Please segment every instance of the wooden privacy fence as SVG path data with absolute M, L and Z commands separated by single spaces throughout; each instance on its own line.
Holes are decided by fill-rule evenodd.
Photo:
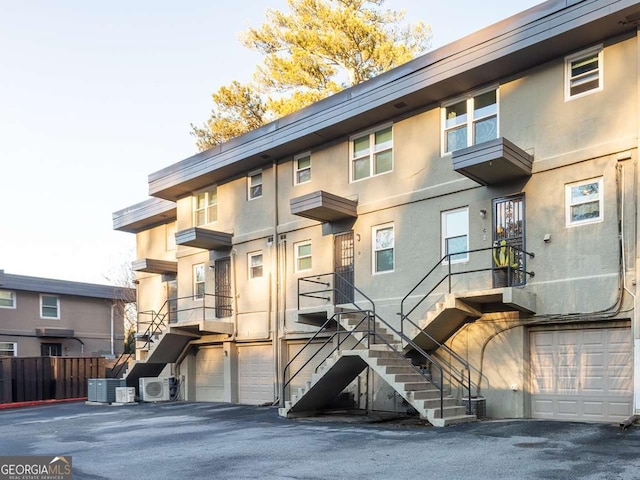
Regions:
M 106 359 L 102 357 L 0 357 L 0 403 L 6 403 L 58 399 L 77 398 L 87 397 L 87 380 L 91 378 L 105 378 L 106 368 Z

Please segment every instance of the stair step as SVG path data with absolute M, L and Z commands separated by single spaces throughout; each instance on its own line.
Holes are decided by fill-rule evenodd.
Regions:
M 454 416 L 446 417 L 442 419 L 437 419 L 432 423 L 437 427 L 441 427 L 458 424 L 473 422 L 477 421 L 476 415 L 464 415 L 458 415 Z
M 446 418 L 458 416 L 462 416 L 466 415 L 466 406 L 461 406 L 456 405 L 452 406 L 444 406 L 444 413 L 443 417 Z M 433 413 L 434 417 L 441 418 L 439 405 L 437 408 L 430 408 L 429 410 Z
M 410 366 L 405 362 L 402 361 L 403 365 L 392 365 L 388 366 L 384 369 L 387 374 L 417 374 L 417 372 Z
M 409 384 L 418 383 L 420 384 L 429 383 L 424 377 L 414 371 L 411 373 L 406 373 L 396 374 L 394 377 L 395 382 Z
M 429 382 L 427 381 L 423 381 L 419 382 L 410 382 L 404 383 L 404 390 L 407 391 L 418 391 L 429 390 L 428 386 L 431 386 L 434 390 L 439 392 L 439 390 Z
M 415 400 L 416 402 L 420 402 L 424 409 L 438 409 L 439 412 L 440 404 L 440 399 L 439 395 L 433 398 L 420 400 Z M 443 403 L 444 407 L 455 407 L 459 406 L 456 399 L 451 397 L 443 397 Z M 466 414 L 466 407 L 462 406 L 464 407 Z
M 431 388 L 423 390 L 417 390 L 412 392 L 412 398 L 416 400 L 426 400 L 435 398 L 440 399 L 440 391 L 435 386 L 431 385 Z

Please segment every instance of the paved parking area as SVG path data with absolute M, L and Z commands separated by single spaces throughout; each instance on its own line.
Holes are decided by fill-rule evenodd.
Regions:
M 216 403 L 184 403 L 140 404 L 132 406 L 101 406 L 73 403 L 0 411 L 0 455 L 72 455 L 75 480 L 120 479 L 403 479 L 628 479 L 640 479 L 640 428 L 621 429 L 615 425 L 536 421 L 487 421 L 438 429 L 411 422 L 372 422 L 331 418 L 289 420 L 278 417 L 276 408 L 244 406 Z

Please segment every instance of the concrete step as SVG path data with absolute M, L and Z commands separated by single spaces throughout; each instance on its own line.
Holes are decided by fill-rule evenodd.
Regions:
M 444 406 L 444 413 L 443 417 L 446 418 L 451 417 L 462 416 L 466 415 L 466 406 L 451 405 L 453 406 Z M 432 413 L 434 417 L 441 418 L 439 405 L 437 408 L 433 408 L 427 409 Z
M 440 399 L 439 395 L 429 399 L 418 400 L 414 400 L 414 402 L 425 409 L 440 409 Z M 456 399 L 452 397 L 443 397 L 443 407 L 455 407 L 459 406 Z M 466 407 L 462 407 L 465 411 L 466 414 Z
M 434 419 L 429 421 L 435 426 L 438 427 L 443 427 L 451 425 L 473 422 L 475 422 L 477 419 L 475 415 L 468 415 L 463 415 L 451 416 L 441 419 Z
M 432 387 L 437 391 L 439 390 L 429 382 L 425 381 L 421 381 L 419 382 L 408 382 L 404 383 L 398 382 L 401 384 L 405 391 L 417 391 L 428 390 L 430 385 Z
M 417 390 L 412 392 L 412 398 L 416 400 L 423 400 L 436 398 L 439 399 L 440 397 L 440 391 L 435 386 L 431 385 L 431 388 L 426 389 L 422 390 Z
M 394 375 L 394 379 L 396 383 L 403 383 L 407 384 L 420 383 L 424 382 L 427 383 L 427 380 L 421 375 L 413 371 L 413 373 L 402 373 Z
M 375 358 L 376 364 L 376 365 L 381 366 L 386 366 L 390 367 L 395 366 L 407 366 L 408 362 L 408 361 L 401 358 L 394 358 L 380 357 L 376 359 Z
M 416 370 L 404 362 L 403 361 L 404 365 L 394 365 L 388 366 L 383 370 L 388 374 L 417 374 Z

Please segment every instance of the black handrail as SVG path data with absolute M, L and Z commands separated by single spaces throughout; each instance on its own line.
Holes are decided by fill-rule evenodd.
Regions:
M 121 374 L 124 367 L 126 366 L 133 355 L 129 353 L 122 353 L 118 358 L 115 363 L 110 372 L 110 378 L 120 378 L 120 374 Z

